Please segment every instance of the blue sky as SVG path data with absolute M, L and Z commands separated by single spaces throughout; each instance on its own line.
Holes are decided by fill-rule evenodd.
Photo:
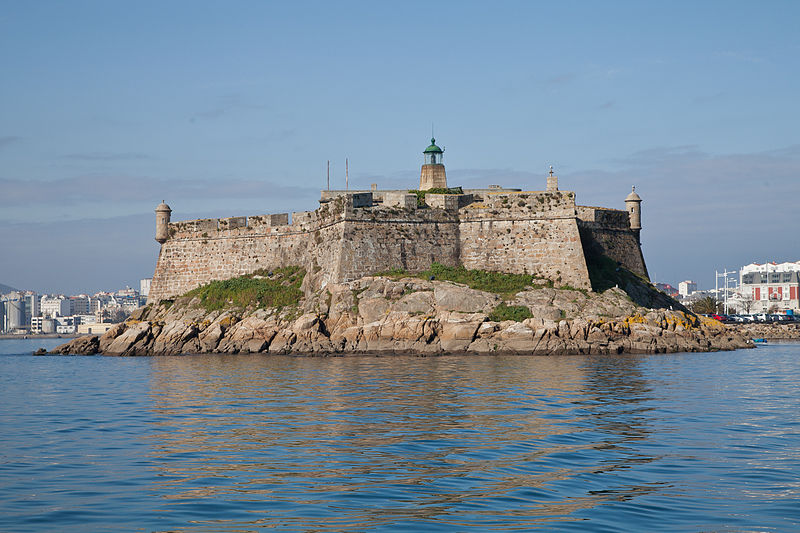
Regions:
M 131 285 L 152 274 L 157 256 L 153 209 L 163 198 L 173 207 L 173 219 L 242 215 L 313 209 L 325 182 L 326 160 L 331 160 L 334 185 L 344 184 L 344 159 L 349 157 L 351 186 L 415 187 L 433 122 L 452 185 L 481 186 L 491 183 L 539 190 L 552 163 L 564 189 L 576 191 L 579 204 L 619 207 L 634 183 L 643 199 L 643 246 L 651 277 L 674 284 L 687 278 L 712 287 L 714 271 L 758 261 L 800 259 L 795 203 L 800 195 L 800 68 L 800 2 L 750 2 L 210 2 L 0 1 L 0 248 L 0 283 L 45 292 L 88 292 Z

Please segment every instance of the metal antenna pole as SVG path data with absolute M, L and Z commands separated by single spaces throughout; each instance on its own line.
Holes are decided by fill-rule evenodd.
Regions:
M 724 274 L 725 278 L 725 282 L 724 305 L 724 310 L 725 314 L 728 314 L 728 272 L 726 267 Z
M 349 190 L 349 167 L 348 160 L 346 157 L 346 190 Z
M 330 162 L 328 159 L 327 164 L 327 189 L 329 192 L 330 188 Z

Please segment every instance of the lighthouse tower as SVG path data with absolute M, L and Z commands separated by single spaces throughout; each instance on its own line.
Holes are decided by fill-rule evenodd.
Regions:
M 426 148 L 423 153 L 424 157 L 424 162 L 421 168 L 421 173 L 419 190 L 428 190 L 434 188 L 447 188 L 445 169 L 443 162 L 443 150 L 435 144 L 435 138 L 431 138 L 431 145 Z
M 642 200 L 635 191 L 635 186 L 632 186 L 632 191 L 625 199 L 626 211 L 628 212 L 630 220 L 630 226 L 636 235 L 637 241 L 641 244 L 640 238 L 641 224 L 641 204 Z

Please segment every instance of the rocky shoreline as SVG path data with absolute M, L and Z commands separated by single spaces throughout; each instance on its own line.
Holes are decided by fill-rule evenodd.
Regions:
M 795 322 L 786 324 L 775 323 L 769 324 L 735 324 L 731 325 L 732 329 L 749 338 L 754 339 L 777 340 L 796 340 L 800 341 L 800 323 Z
M 671 310 L 666 299 L 658 310 L 637 305 L 623 289 L 613 288 L 600 293 L 556 288 L 529 288 L 504 299 L 498 295 L 451 282 L 419 279 L 372 276 L 330 287 L 302 299 L 298 305 L 272 309 L 232 308 L 208 311 L 198 298 L 184 297 L 139 309 L 127 320 L 100 336 L 80 337 L 51 351 L 55 354 L 98 354 L 126 356 L 213 353 L 248 353 L 318 355 L 374 354 L 511 354 L 546 355 L 698 352 L 752 347 L 751 332 L 727 327 L 712 319 L 700 317 L 683 310 Z M 523 320 L 495 320 L 497 307 L 505 305 L 528 309 Z

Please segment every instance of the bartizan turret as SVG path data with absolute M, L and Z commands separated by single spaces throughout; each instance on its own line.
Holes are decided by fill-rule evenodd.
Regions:
M 167 204 L 162 201 L 155 210 L 156 216 L 156 231 L 155 240 L 161 244 L 163 244 L 169 239 L 169 226 L 171 213 L 171 209 Z
M 641 223 L 641 204 L 642 200 L 639 195 L 635 191 L 635 186 L 632 186 L 632 191 L 625 199 L 626 211 L 628 212 L 630 220 L 630 226 L 637 238 L 637 242 L 641 243 L 640 239 Z
M 421 168 L 421 173 L 419 190 L 428 190 L 434 188 L 447 188 L 445 169 L 443 162 L 443 150 L 435 144 L 435 138 L 431 138 L 431 145 L 424 150 L 424 163 Z

